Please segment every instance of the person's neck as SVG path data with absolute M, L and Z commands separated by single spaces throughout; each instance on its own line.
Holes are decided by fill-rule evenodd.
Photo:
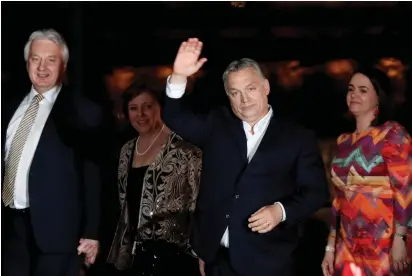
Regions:
M 157 125 L 149 131 L 145 133 L 140 133 L 140 139 L 147 140 L 151 140 L 155 138 L 159 133 L 161 130 L 163 126 L 163 124 L 158 124 L 160 125 Z
M 356 117 L 356 132 L 359 133 L 360 133 L 370 128 L 373 120 L 374 119 L 373 114 L 366 114 L 368 115 L 360 116 Z
M 59 85 L 60 84 L 57 84 L 51 87 L 47 88 L 45 88 L 37 87 L 33 85 L 33 88 L 37 93 L 42 94 L 51 90 L 55 87 Z
M 254 126 L 265 117 L 268 113 L 270 109 L 269 110 L 269 106 L 266 111 L 257 119 L 252 121 L 246 121 L 246 123 L 248 123 L 250 125 L 252 134 L 254 134 Z

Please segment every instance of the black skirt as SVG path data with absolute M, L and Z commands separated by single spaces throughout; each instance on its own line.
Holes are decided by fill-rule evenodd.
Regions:
M 174 244 L 163 241 L 146 241 L 136 249 L 136 253 L 132 267 L 128 275 L 141 276 L 167 276 L 171 275 L 190 276 L 199 276 L 200 274 L 199 270 L 198 259 L 183 250 Z

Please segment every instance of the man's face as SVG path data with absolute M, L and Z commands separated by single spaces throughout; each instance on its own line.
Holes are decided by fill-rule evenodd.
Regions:
M 62 75 L 65 71 L 66 67 L 65 63 L 63 62 L 61 49 L 58 45 L 51 41 L 47 40 L 37 40 L 32 42 L 27 63 L 27 68 L 30 79 L 34 88 L 38 93 L 42 93 L 47 91 L 54 87 L 61 81 Z
M 230 103 L 233 111 L 237 117 L 253 126 L 258 121 L 268 112 L 268 96 L 270 89 L 268 80 L 264 78 L 252 67 L 248 67 L 235 72 L 229 72 L 226 85 L 226 90 L 229 97 Z

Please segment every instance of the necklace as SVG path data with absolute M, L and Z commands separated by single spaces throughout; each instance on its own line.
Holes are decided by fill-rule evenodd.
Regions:
M 152 141 L 150 145 L 143 153 L 139 153 L 137 147 L 137 145 L 139 141 L 140 136 L 137 138 L 135 146 L 135 151 L 137 155 L 142 156 L 146 154 L 151 148 L 156 140 L 163 130 L 165 126 L 164 123 L 160 131 L 159 132 Z

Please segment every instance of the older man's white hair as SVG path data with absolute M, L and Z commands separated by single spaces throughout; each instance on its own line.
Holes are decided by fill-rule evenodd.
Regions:
M 61 48 L 62 57 L 64 64 L 68 64 L 67 63 L 69 59 L 69 52 L 67 44 L 62 35 L 53 29 L 45 29 L 43 30 L 38 30 L 33 32 L 30 36 L 24 48 L 24 58 L 26 62 L 28 61 L 31 45 L 34 41 L 41 40 L 48 40 L 53 42 Z

